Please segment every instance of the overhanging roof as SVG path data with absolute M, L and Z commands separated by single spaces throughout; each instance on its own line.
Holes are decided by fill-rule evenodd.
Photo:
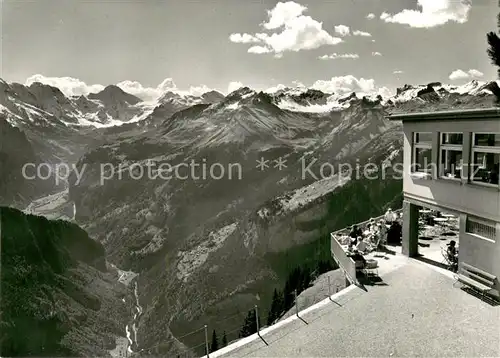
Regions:
M 391 120 L 406 121 L 420 121 L 443 120 L 476 120 L 493 119 L 495 118 L 500 120 L 500 108 L 481 108 L 479 109 L 467 109 L 444 111 L 426 112 L 422 112 L 394 114 L 387 116 L 387 119 Z

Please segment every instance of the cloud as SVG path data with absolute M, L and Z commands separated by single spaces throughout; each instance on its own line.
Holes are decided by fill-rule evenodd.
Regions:
M 127 80 L 119 83 L 116 85 L 126 92 L 134 95 L 146 101 L 154 101 L 161 97 L 165 92 L 172 92 L 184 95 L 200 96 L 205 93 L 214 90 L 204 85 L 192 86 L 187 90 L 179 89 L 172 78 L 166 78 L 156 87 L 144 87 L 140 82 Z
M 126 80 L 115 84 L 126 92 L 136 96 L 145 101 L 155 101 L 168 90 L 179 94 L 188 95 L 201 96 L 202 94 L 213 90 L 205 85 L 196 86 L 192 86 L 187 90 L 183 90 L 179 89 L 171 78 L 167 78 L 155 87 L 144 87 L 140 82 L 136 81 Z M 38 74 L 29 77 L 25 82 L 25 85 L 28 86 L 35 82 L 38 82 L 59 88 L 64 95 L 69 96 L 74 96 L 87 95 L 91 93 L 96 93 L 104 89 L 105 86 L 98 84 L 89 85 L 78 79 L 70 77 L 48 77 Z
M 255 36 L 246 33 L 240 34 L 242 33 L 234 33 L 229 36 L 230 41 L 236 43 L 245 43 L 243 44 L 250 43 L 257 43 L 261 41 Z
M 294 90 L 306 91 L 309 88 L 323 91 L 325 93 L 332 93 L 343 96 L 343 95 L 353 93 L 351 92 L 356 92 L 358 98 L 371 95 L 380 95 L 384 98 L 394 95 L 393 91 L 386 87 L 376 87 L 374 79 L 357 78 L 351 75 L 334 77 L 330 80 L 319 80 L 315 82 L 309 87 L 307 87 L 302 83 L 298 81 L 292 81 L 292 86 L 286 86 L 281 84 L 271 87 L 264 91 L 267 93 L 276 93 L 277 91 L 287 89 L 291 87 Z
M 178 90 L 176 85 L 171 78 L 166 78 L 156 87 L 145 87 L 137 81 L 126 80 L 119 83 L 116 85 L 124 91 L 131 94 L 136 96 L 146 101 L 153 101 L 157 99 L 164 93 L 168 91 L 174 91 Z
M 278 91 L 287 89 L 287 86 L 286 86 L 282 84 L 279 84 L 275 86 L 269 88 L 264 91 L 266 93 L 270 93 L 270 94 L 278 92 Z
M 227 92 L 228 94 L 237 90 L 242 87 L 244 87 L 243 83 L 242 83 L 238 81 L 234 81 L 229 83 Z
M 291 1 L 284 3 L 280 2 L 276 5 L 274 9 L 267 11 L 269 19 L 267 23 L 262 24 L 263 27 L 268 30 L 277 29 L 289 23 L 298 17 L 302 16 L 303 12 L 307 10 L 307 7 Z
M 292 1 L 287 2 L 280 2 L 271 10 L 267 10 L 268 20 L 260 25 L 267 30 L 275 30 L 270 34 L 266 33 L 246 34 L 234 33 L 229 36 L 229 41 L 237 43 L 254 43 L 259 45 L 248 48 L 248 52 L 256 54 L 274 53 L 276 58 L 280 58 L 284 52 L 292 51 L 296 52 L 304 50 L 312 50 L 327 45 L 335 45 L 342 42 L 342 38 L 334 37 L 324 30 L 322 23 L 317 21 L 311 17 L 302 15 L 308 8 Z
M 450 74 L 449 77 L 450 80 L 457 80 L 468 79 L 479 78 L 485 75 L 481 72 L 475 69 L 470 69 L 470 70 L 466 72 L 460 69 L 457 69 Z
M 214 90 L 213 88 L 209 88 L 209 87 L 205 85 L 201 85 L 199 86 L 191 86 L 188 92 L 189 92 L 189 94 L 196 96 L 200 96 L 206 93 Z
M 405 72 L 400 70 L 396 70 L 392 72 L 394 73 L 392 74 L 401 74 Z
M 371 13 L 369 13 L 366 17 L 367 19 L 371 19 L 370 20 L 375 18 L 375 14 Z
M 356 36 L 371 37 L 372 35 L 370 33 L 358 30 L 354 30 L 356 31 L 353 31 L 353 35 Z
M 386 87 L 381 87 L 379 88 L 378 88 L 376 93 L 377 95 L 381 95 L 384 98 L 390 97 L 394 95 L 394 92 L 388 88 Z
M 268 48 L 263 46 L 254 46 L 248 49 L 248 53 L 261 54 L 268 53 L 272 51 Z
M 408 25 L 415 28 L 429 28 L 443 25 L 451 21 L 462 24 L 467 22 L 470 9 L 472 5 L 470 0 L 417 0 L 417 6 L 422 9 L 418 10 L 413 10 L 405 9 L 400 12 L 395 14 L 391 14 L 383 12 L 379 18 L 388 23 L 395 23 Z
M 374 79 L 357 78 L 352 75 L 347 75 L 345 76 L 333 77 L 329 80 L 319 80 L 315 82 L 310 88 L 320 90 L 329 93 L 337 93 L 344 94 L 353 92 L 357 92 L 363 94 L 369 94 L 375 92 L 375 83 Z
M 348 26 L 342 25 L 338 25 L 334 27 L 335 33 L 339 34 L 341 36 L 346 36 L 350 34 L 350 29 Z
M 372 56 L 381 56 L 383 55 L 379 52 L 375 51 L 376 52 L 372 52 Z
M 306 87 L 302 82 L 295 80 L 291 82 L 293 83 L 292 84 L 296 87 L 302 89 L 306 89 Z
M 84 82 L 78 79 L 70 77 L 47 77 L 40 74 L 35 74 L 27 79 L 24 84 L 29 87 L 33 82 L 38 82 L 58 88 L 64 95 L 68 96 L 74 96 L 87 95 L 90 93 L 96 93 L 104 89 L 104 86 L 99 84 L 88 85 Z
M 470 69 L 468 72 L 471 77 L 479 78 L 484 76 L 484 73 L 481 72 L 475 69 Z
M 358 59 L 360 55 L 351 53 L 341 54 L 334 53 L 330 55 L 324 55 L 317 58 L 323 60 L 344 59 Z

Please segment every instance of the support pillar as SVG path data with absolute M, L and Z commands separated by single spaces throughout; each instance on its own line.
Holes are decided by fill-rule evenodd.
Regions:
M 463 132 L 463 138 L 462 161 L 462 167 L 461 180 L 462 184 L 468 184 L 468 179 L 474 169 L 471 165 L 471 158 L 472 136 L 472 132 Z
M 432 140 L 431 161 L 430 165 L 431 167 L 431 176 L 434 180 L 440 177 L 438 167 L 439 169 L 440 154 L 439 156 L 440 148 L 440 133 L 438 132 L 433 132 L 432 135 Z
M 402 253 L 407 256 L 414 257 L 418 255 L 418 229 L 419 207 L 405 200 L 403 204 L 402 247 Z

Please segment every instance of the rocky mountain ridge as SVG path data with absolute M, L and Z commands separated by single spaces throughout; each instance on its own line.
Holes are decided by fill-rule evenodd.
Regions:
M 179 111 L 198 104 L 216 104 L 224 100 L 244 95 L 243 91 L 253 91 L 248 88 L 241 88 L 225 96 L 213 90 L 199 96 L 172 90 L 166 91 L 155 101 L 146 102 L 114 85 L 107 86 L 102 91 L 84 96 L 66 97 L 58 88 L 36 82 L 28 86 L 15 83 L 8 83 L 0 79 L 0 111 L 12 125 L 18 126 L 25 122 L 43 126 L 85 127 L 98 128 L 118 126 L 128 123 L 139 123 L 151 117 L 168 117 Z M 384 97 L 367 93 L 326 93 L 315 89 L 302 87 L 292 88 L 287 87 L 263 92 L 271 96 L 273 104 L 284 110 L 299 112 L 325 112 L 345 109 L 351 105 L 351 101 L 365 97 L 373 101 L 378 100 L 384 105 L 389 106 L 417 100 L 430 101 L 450 97 L 458 99 L 462 96 L 485 96 L 500 92 L 497 81 L 483 82 L 474 80 L 460 86 L 445 85 L 437 82 L 418 86 L 406 85 L 397 89 L 394 95 Z
M 331 94 L 305 89 L 284 89 L 276 93 L 260 92 L 244 87 L 224 96 L 212 93 L 196 98 L 173 92 L 166 93 L 154 106 L 144 104 L 112 87 L 95 97 L 79 97 L 68 102 L 55 90 L 43 87 L 45 96 L 33 94 L 31 88 L 8 85 L 3 93 L 2 120 L 24 133 L 36 152 L 41 148 L 41 160 L 68 160 L 84 172 L 78 183 L 74 174 L 68 180 L 69 198 L 74 204 L 76 222 L 105 247 L 107 258 L 120 267 L 140 273 L 138 285 L 144 313 L 139 317 L 137 347 L 159 347 L 155 353 L 171 356 L 179 352 L 175 338 L 204 324 L 218 326 L 217 311 L 246 310 L 254 305 L 257 296 L 266 303 L 269 286 L 281 284 L 280 267 L 298 265 L 304 260 L 328 257 L 328 232 L 365 219 L 401 202 L 401 179 L 369 180 L 339 168 L 341 164 L 358 165 L 369 163 L 393 165 L 402 161 L 402 140 L 400 124 L 388 121 L 385 116 L 391 112 L 493 106 L 495 84 L 472 83 L 464 90 L 435 83 L 421 86 L 404 86 L 391 98 L 354 94 Z M 102 107 L 110 117 L 113 110 L 124 113 L 133 108 L 142 113 L 126 124 L 105 128 L 68 124 L 69 110 L 76 102 L 91 112 Z M 290 260 L 287 253 L 295 251 L 309 252 L 306 247 L 317 247 L 311 257 Z M 215 164 L 226 171 L 223 176 L 215 178 L 210 168 Z M 153 165 L 152 177 L 139 173 L 149 165 Z M 199 343 L 189 338 L 181 342 L 189 346 Z M 35 104 L 43 96 L 50 105 Z M 106 165 L 106 180 L 102 180 L 102 164 Z M 191 171 L 190 163 L 197 163 L 198 172 Z M 11 147 L 5 154 L 11 157 L 15 148 Z M 257 164 L 263 160 L 265 165 L 258 169 Z

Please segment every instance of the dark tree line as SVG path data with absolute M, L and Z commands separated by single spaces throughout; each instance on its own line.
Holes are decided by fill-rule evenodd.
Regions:
M 303 267 L 305 268 L 298 267 L 291 271 L 286 281 L 283 291 L 275 289 L 270 307 L 267 321 L 267 325 L 271 325 L 277 321 L 280 317 L 294 306 L 295 300 L 295 294 L 299 295 L 303 291 L 308 288 L 316 277 L 335 268 L 331 260 L 326 261 L 318 261 L 313 272 L 309 267 Z
M 272 301 L 268 311 L 267 324 L 269 326 L 275 323 L 280 317 L 294 306 L 295 300 L 295 294 L 299 295 L 303 291 L 308 288 L 316 277 L 335 268 L 331 260 L 327 261 L 318 261 L 313 271 L 308 267 L 297 267 L 290 272 L 286 280 L 283 290 L 274 289 Z M 257 319 L 259 319 L 259 327 L 261 327 L 261 322 L 260 317 L 256 318 L 256 311 L 253 309 L 249 310 L 239 333 L 239 338 L 244 338 L 257 332 Z

